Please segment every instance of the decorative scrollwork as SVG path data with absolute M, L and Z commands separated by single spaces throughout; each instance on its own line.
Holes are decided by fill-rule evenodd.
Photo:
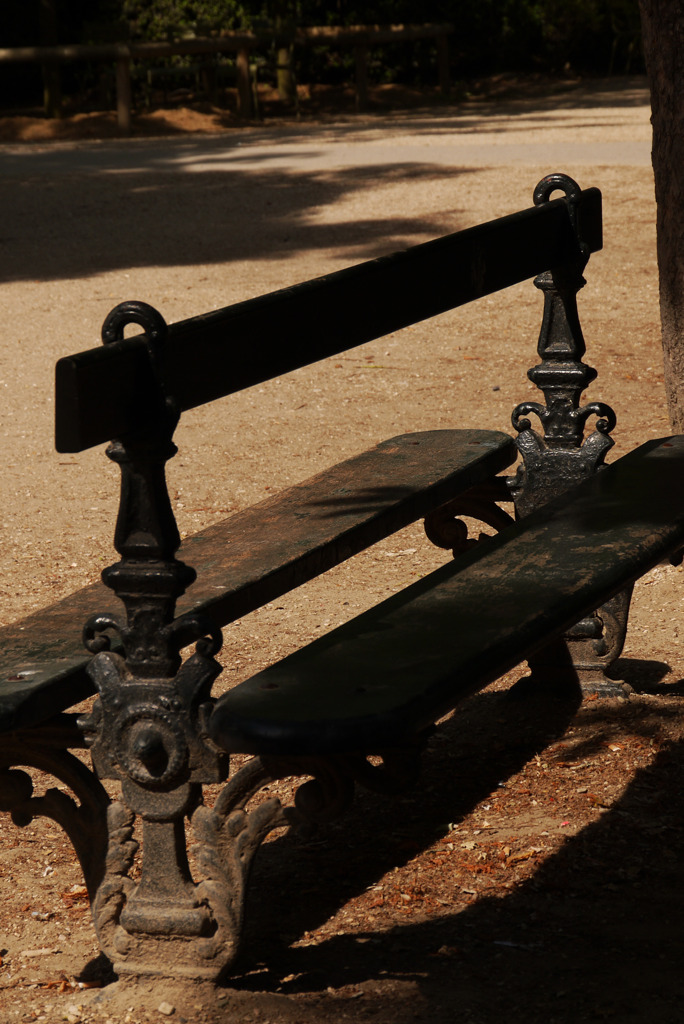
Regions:
M 115 630 L 121 637 L 124 627 L 120 620 L 109 614 L 102 613 L 91 616 L 87 621 L 84 627 L 82 636 L 83 644 L 89 652 L 95 654 L 111 649 L 111 638 L 107 635 L 106 630 Z
M 182 726 L 177 714 L 149 702 L 128 705 L 115 720 L 116 730 L 110 741 L 115 747 L 117 763 L 130 779 L 147 788 L 164 789 L 178 781 L 187 764 L 188 748 Z
M 615 412 L 608 404 L 600 402 L 593 402 L 579 408 L 570 410 L 567 414 L 569 420 L 573 426 L 573 435 L 578 428 L 583 429 L 590 416 L 598 417 L 595 427 L 602 434 L 610 434 L 615 427 L 617 421 Z M 519 404 L 514 410 L 511 417 L 512 424 L 515 430 L 520 433 L 531 429 L 531 423 L 527 416 L 531 413 L 536 415 L 544 427 L 550 423 L 553 414 L 551 410 L 541 403 L 528 401 Z
M 228 967 L 238 950 L 243 921 L 245 891 L 253 859 L 261 843 L 274 828 L 303 820 L 309 823 L 328 821 L 342 813 L 352 800 L 355 783 L 383 792 L 396 792 L 415 780 L 422 739 L 413 745 L 384 755 L 382 767 L 371 765 L 366 758 L 346 756 L 322 758 L 253 758 L 225 786 L 213 809 L 199 806 L 192 816 L 193 831 L 198 842 L 193 852 L 206 878 L 197 889 L 211 907 L 218 926 L 216 934 L 204 942 L 203 954 L 221 958 L 221 971 Z M 283 806 L 279 797 L 272 795 L 249 810 L 248 803 L 264 786 L 276 780 L 304 774 L 311 777 L 297 788 L 292 806 Z
M 519 404 L 513 411 L 511 417 L 511 421 L 515 430 L 519 432 L 525 431 L 531 429 L 531 421 L 527 417 L 532 413 L 536 415 L 542 424 L 548 417 L 548 410 L 542 403 L 528 401 Z
M 578 410 L 577 419 L 584 425 L 589 416 L 595 415 L 597 419 L 595 426 L 597 431 L 603 434 L 610 434 L 615 427 L 617 422 L 617 418 L 615 412 L 612 407 L 602 402 L 592 402 Z
M 164 635 L 177 651 L 195 641 L 197 642 L 196 651 L 206 658 L 212 658 L 219 653 L 223 644 L 223 637 L 222 630 L 211 620 L 206 616 L 195 614 L 187 614 L 177 618 L 164 629 Z
M 461 521 L 462 516 L 484 523 L 498 532 L 504 529 L 513 522 L 512 517 L 496 503 L 500 501 L 509 502 L 511 499 L 505 479 L 501 478 L 478 486 L 444 504 L 431 512 L 425 517 L 424 524 L 425 533 L 431 543 L 438 547 L 451 550 L 454 557 L 486 538 L 486 534 L 481 534 L 477 537 L 470 537 L 467 524 Z
M 133 837 L 135 814 L 120 801 L 114 801 L 109 808 L 107 815 L 107 843 L 104 874 L 91 901 L 93 919 L 101 947 L 114 962 L 120 947 L 126 948 L 125 935 L 119 935 L 119 919 L 127 898 L 131 896 L 136 886 L 129 876 L 139 844 Z
M 103 865 L 106 840 L 106 814 L 110 799 L 97 777 L 68 747 L 82 748 L 83 742 L 72 715 L 63 715 L 40 727 L 3 736 L 2 750 L 0 754 L 0 810 L 9 812 L 15 824 L 23 828 L 37 817 L 48 817 L 62 827 L 72 843 L 82 869 L 87 888 L 92 897 L 100 881 Z M 46 775 L 58 779 L 74 796 L 60 789 L 50 788 L 41 796 L 35 796 L 31 777 L 17 767 L 21 765 L 37 769 Z

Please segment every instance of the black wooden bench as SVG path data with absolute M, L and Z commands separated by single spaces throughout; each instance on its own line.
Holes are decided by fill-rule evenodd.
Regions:
M 622 692 L 605 674 L 622 647 L 631 582 L 684 545 L 684 437 L 650 442 L 605 468 L 615 414 L 600 402 L 580 407 L 581 393 L 596 374 L 586 363 L 575 298 L 589 254 L 601 247 L 600 193 L 553 174 L 537 185 L 534 208 L 336 274 L 170 326 L 144 302 L 122 303 L 104 321 L 103 346 L 60 360 L 57 369 L 57 448 L 72 453 L 115 438 L 107 452 L 122 470 L 122 498 L 115 542 L 122 559 L 102 573 L 104 581 L 1 631 L 5 650 L 0 688 L 0 726 L 3 731 L 0 804 L 21 825 L 44 813 L 67 829 L 83 867 L 101 945 L 119 974 L 167 974 L 217 978 L 232 964 L 241 934 L 245 888 L 253 855 L 270 829 L 298 818 L 324 819 L 347 805 L 356 784 L 393 791 L 413 778 L 422 746 L 434 723 L 466 696 L 528 658 L 533 686 L 576 686 L 597 693 Z M 439 430 L 395 437 L 186 540 L 182 549 L 164 479 L 164 464 L 175 452 L 171 437 L 181 412 L 388 333 L 534 275 L 545 296 L 538 365 L 528 374 L 544 393 L 545 403 L 523 403 L 512 414 L 518 438 L 482 429 Z M 394 596 L 214 699 L 222 627 L 422 517 L 430 540 L 455 552 L 455 559 Z M 273 778 L 304 777 L 291 809 L 272 798 L 249 803 Z M 15 765 L 34 765 L 67 783 L 77 800 L 57 790 L 33 797 L 30 777 Z M 456 524 L 460 515 L 473 515 L 501 532 L 484 542 L 463 542 Z M 202 803 L 203 785 L 226 782 L 212 809 Z M 189 871 L 184 827 L 190 819 L 197 879 Z M 129 875 L 139 840 L 144 848 L 141 880 Z M 78 719 L 73 706 L 97 691 L 93 709 Z M 111 802 L 99 779 L 120 782 L 120 796 Z M 233 754 L 255 755 L 231 775 Z M 521 453 L 523 461 L 513 477 L 501 476 Z M 144 334 L 123 338 L 129 323 L 141 325 Z M 515 501 L 516 522 L 497 503 Z M 89 745 L 95 773 L 77 751 Z M 532 412 L 541 418 L 543 437 L 528 422 Z M 597 427 L 585 437 L 586 420 L 593 415 Z

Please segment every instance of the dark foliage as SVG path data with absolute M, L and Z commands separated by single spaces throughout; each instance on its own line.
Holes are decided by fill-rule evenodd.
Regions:
M 3 46 L 74 42 L 100 43 L 131 38 L 166 39 L 192 34 L 205 35 L 243 28 L 266 28 L 273 25 L 321 25 L 449 23 L 455 28 L 449 40 L 452 79 L 465 81 L 502 72 L 556 73 L 569 70 L 596 74 L 629 73 L 643 70 L 638 0 L 479 0 L 475 3 L 456 0 L 373 0 L 244 0 L 28 0 L 23 4 L 12 4 L 3 21 Z M 369 69 L 374 82 L 392 81 L 416 86 L 436 82 L 436 58 L 434 45 L 429 41 L 372 48 Z M 301 82 L 341 83 L 354 77 L 354 59 L 352 50 L 321 47 L 296 52 L 296 78 Z M 11 79 L 13 94 L 35 99 L 40 96 L 40 70 L 26 65 L 15 65 L 2 71 L 3 80 Z M 102 68 L 78 69 L 66 64 L 61 72 L 65 91 L 83 94 L 102 77 Z M 176 57 L 166 63 L 180 70 L 191 62 Z

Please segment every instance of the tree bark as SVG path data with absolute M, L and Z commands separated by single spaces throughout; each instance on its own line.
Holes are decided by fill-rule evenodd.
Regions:
M 684 5 L 681 0 L 640 0 L 644 51 L 651 92 L 653 137 L 652 152 L 657 208 L 657 250 L 659 271 L 660 303 L 665 384 L 672 427 L 677 432 L 684 433 Z

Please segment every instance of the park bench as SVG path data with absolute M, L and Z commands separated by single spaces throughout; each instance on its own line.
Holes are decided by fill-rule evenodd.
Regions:
M 575 299 L 589 255 L 602 247 L 599 190 L 582 190 L 567 176 L 551 175 L 538 184 L 532 208 L 317 280 L 168 326 L 156 310 L 142 302 L 122 303 L 104 321 L 103 346 L 61 359 L 57 367 L 57 449 L 72 453 L 111 440 L 107 453 L 121 468 L 123 488 L 114 544 L 122 557 L 94 585 L 2 631 L 0 806 L 21 825 L 44 813 L 66 828 L 83 867 L 100 944 L 118 973 L 217 978 L 228 970 L 238 950 L 250 863 L 271 829 L 298 820 L 324 820 L 345 809 L 357 784 L 392 794 L 414 778 L 422 748 L 435 723 L 469 695 L 527 659 L 531 670 L 526 685 L 558 693 L 568 686 L 603 695 L 624 692 L 606 673 L 622 648 L 631 583 L 684 544 L 684 436 L 652 441 L 605 467 L 615 415 L 603 402 L 580 406 L 581 394 L 596 374 L 586 363 Z M 532 276 L 545 295 L 538 364 L 528 373 L 546 401 L 521 403 L 513 413 L 516 441 L 501 432 L 466 428 L 412 433 L 392 438 L 190 538 L 181 546 L 165 481 L 164 464 L 176 452 L 171 438 L 181 412 L 350 348 Z M 397 594 L 213 699 L 222 627 L 422 517 L 430 541 L 454 551 L 454 558 Z M 34 795 L 30 776 L 19 766 L 32 766 L 58 777 L 70 790 Z M 271 781 L 302 777 L 291 807 L 259 793 Z M 458 516 L 473 516 L 499 531 L 487 539 L 465 540 Z M 224 784 L 212 808 L 202 801 L 203 786 Z M 143 865 L 138 882 L 130 874 L 140 841 Z M 193 876 L 187 862 L 186 821 L 193 836 Z M 74 706 L 97 692 L 92 709 L 79 715 Z M 531 428 L 531 413 L 541 418 L 543 435 Z M 123 337 L 131 322 L 145 333 Z M 112 799 L 101 781 L 119 784 Z M 523 459 L 513 476 L 504 475 L 520 455 Z M 515 519 L 500 505 L 514 501 Z

